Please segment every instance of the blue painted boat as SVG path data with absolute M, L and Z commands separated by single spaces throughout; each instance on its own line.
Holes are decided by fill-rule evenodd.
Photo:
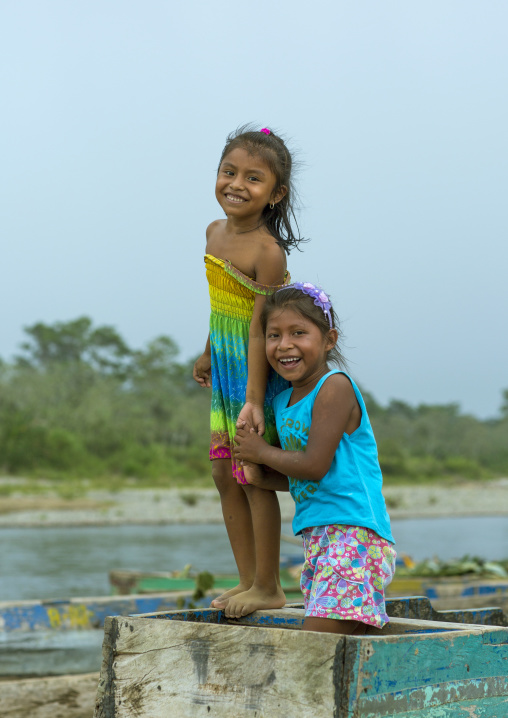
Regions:
M 192 590 L 179 592 L 139 595 L 72 598 L 0 602 L 0 633 L 16 631 L 59 630 L 78 630 L 103 628 L 105 616 L 126 615 L 183 608 L 191 603 L 193 594 Z M 200 600 L 199 605 L 209 605 L 211 595 Z
M 0 602 L 0 677 L 53 676 L 67 674 L 91 673 L 99 670 L 104 622 L 107 616 L 142 614 L 155 611 L 168 611 L 187 606 L 195 605 L 208 606 L 216 591 L 198 600 L 194 599 L 192 591 L 137 596 L 116 596 L 58 599 L 37 601 Z

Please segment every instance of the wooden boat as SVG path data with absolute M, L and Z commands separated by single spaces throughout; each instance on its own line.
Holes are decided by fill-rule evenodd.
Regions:
M 401 618 L 431 621 L 498 626 L 508 627 L 508 616 L 499 607 L 484 607 L 461 609 L 436 610 L 428 598 L 419 596 L 407 596 L 394 599 L 386 599 L 386 608 L 389 618 Z M 295 604 L 291 607 L 303 608 L 303 604 Z
M 372 629 L 364 636 L 341 636 L 300 631 L 303 609 L 288 607 L 278 610 L 258 612 L 239 620 L 227 620 L 222 612 L 210 609 L 153 613 L 134 617 L 115 617 L 106 619 L 101 674 L 97 694 L 94 718 L 177 718 L 216 716 L 222 718 L 295 718 L 306 715 L 316 718 L 445 718 L 466 715 L 487 718 L 501 718 L 508 715 L 508 627 L 397 617 L 381 630 Z M 409 601 L 403 610 L 412 608 Z M 413 598 L 413 609 L 419 603 Z
M 180 608 L 181 599 L 188 606 L 193 596 L 193 590 L 145 595 L 111 596 L 38 600 L 8 601 L 0 602 L 0 635 L 16 631 L 67 630 L 78 630 L 103 628 L 105 616 L 136 614 Z M 209 594 L 200 600 L 200 605 L 209 605 L 212 596 L 216 596 L 220 591 L 212 590 Z
M 408 555 L 402 555 L 394 578 L 387 590 L 387 596 L 408 595 L 416 595 L 427 596 L 437 610 L 452 608 L 473 608 L 485 606 L 498 606 L 508 613 L 508 561 L 490 561 L 476 557 L 464 556 L 460 559 L 442 560 L 436 557 L 422 561 L 416 565 Z
M 113 595 L 144 594 L 195 590 L 201 574 L 184 571 L 180 572 L 148 572 L 132 570 L 112 570 L 109 574 L 109 580 Z M 280 574 L 281 584 L 286 593 L 291 593 L 290 600 L 298 600 L 302 595 L 299 587 L 300 573 L 299 565 L 294 568 L 281 568 Z M 214 590 L 223 591 L 238 585 L 238 575 L 208 574 L 212 577 Z
M 193 591 L 140 596 L 77 598 L 34 601 L 0 602 L 0 715 L 12 718 L 91 718 L 99 676 L 105 616 L 176 609 L 180 605 L 208 605 L 215 592 L 196 601 Z
M 88 674 L 70 675 L 41 678 L 3 681 L 0 684 L 0 715 L 10 718 L 91 718 L 99 676 L 98 672 Z
M 406 595 L 419 595 L 428 597 L 437 610 L 452 608 L 470 608 L 486 606 L 498 606 L 508 613 L 508 579 L 491 579 L 483 577 L 474 577 L 470 575 L 452 577 L 395 577 L 387 592 L 387 596 Z
M 188 607 L 193 601 L 193 591 L 166 594 L 118 597 L 79 598 L 41 601 L 0 602 L 0 715 L 15 718 L 91 718 L 98 683 L 104 634 L 103 627 L 106 616 L 142 614 L 173 611 L 183 600 Z M 480 609 L 440 612 L 435 611 L 427 599 L 409 597 L 387 601 L 387 612 L 394 617 L 491 625 L 507 625 L 508 621 L 499 609 Z M 203 606 L 208 606 L 213 593 L 199 600 Z

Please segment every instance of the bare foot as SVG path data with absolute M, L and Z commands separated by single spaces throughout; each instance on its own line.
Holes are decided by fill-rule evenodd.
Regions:
M 267 591 L 261 588 L 253 586 L 248 590 L 231 597 L 224 609 L 225 613 L 228 618 L 239 618 L 249 614 L 257 610 L 265 609 L 282 608 L 286 603 L 286 597 L 280 586 L 274 591 Z
M 231 597 L 235 596 L 241 593 L 245 593 L 248 589 L 247 585 L 241 583 L 235 587 L 225 592 L 211 601 L 211 607 L 220 609 L 224 609 L 228 603 Z

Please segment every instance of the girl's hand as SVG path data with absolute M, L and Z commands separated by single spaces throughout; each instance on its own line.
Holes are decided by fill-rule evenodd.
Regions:
M 242 465 L 245 478 L 248 483 L 264 490 L 275 491 L 289 491 L 289 482 L 287 476 L 278 473 L 271 470 L 268 467 L 243 460 Z
M 207 388 L 211 387 L 211 358 L 209 354 L 205 352 L 195 362 L 193 369 L 193 379 L 204 388 L 207 387 Z
M 260 465 L 250 462 L 246 461 L 242 461 L 242 466 L 245 478 L 248 483 L 249 484 L 264 488 L 265 478 L 264 473 Z
M 257 464 L 263 464 L 262 456 L 263 450 L 267 445 L 266 441 L 255 432 L 254 428 L 243 422 L 242 426 L 238 426 L 234 440 L 236 444 L 233 449 L 234 458 L 243 462 L 249 462 Z
M 265 433 L 265 422 L 263 406 L 255 404 L 251 402 L 246 402 L 242 408 L 239 415 L 236 426 L 238 428 L 247 425 L 254 428 L 257 434 L 261 436 Z

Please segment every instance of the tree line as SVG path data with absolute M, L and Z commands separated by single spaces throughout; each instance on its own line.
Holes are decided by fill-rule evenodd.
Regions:
M 151 481 L 204 477 L 210 473 L 208 457 L 210 393 L 199 387 L 191 378 L 193 361 L 180 362 L 178 346 L 170 336 L 159 336 L 140 350 L 130 348 L 113 326 L 95 326 L 89 317 L 81 317 L 72 321 L 51 324 L 37 323 L 24 329 L 26 338 L 13 362 L 0 361 L 0 468 L 5 474 L 58 477 L 84 477 L 119 476 Z M 392 401 L 383 408 L 370 393 L 363 391 L 378 444 L 381 464 L 386 480 L 424 480 L 445 475 L 474 479 L 500 475 L 508 471 L 508 390 L 504 390 L 500 419 L 483 421 L 461 413 L 458 404 L 411 406 L 401 401 Z

